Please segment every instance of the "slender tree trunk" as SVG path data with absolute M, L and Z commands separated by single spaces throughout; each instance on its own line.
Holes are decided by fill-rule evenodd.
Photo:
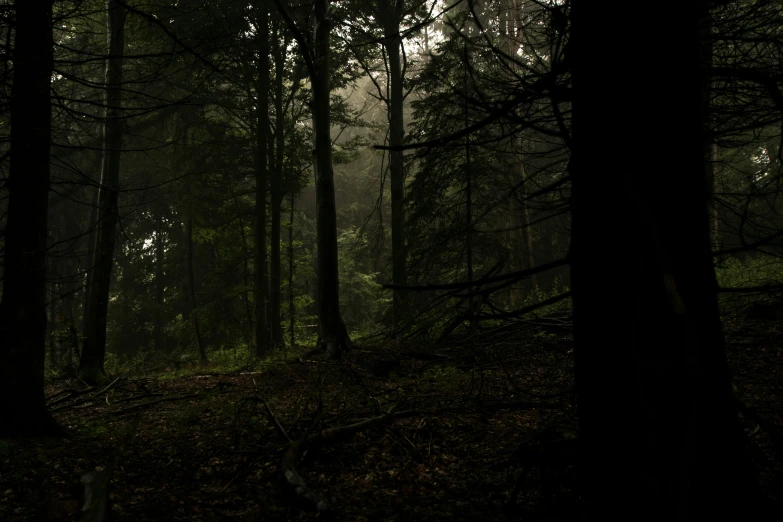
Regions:
M 92 276 L 95 266 L 95 254 L 96 232 L 98 224 L 98 206 L 99 186 L 92 187 L 92 200 L 89 221 L 87 225 L 88 232 L 85 237 L 86 243 L 85 272 L 86 276 L 84 290 L 82 296 L 82 311 L 80 331 L 83 338 L 86 337 L 88 320 L 89 296 L 91 292 L 91 286 Z M 96 171 L 100 177 L 103 152 L 97 152 Z
M 754 479 L 732 399 L 718 305 L 716 281 L 711 250 L 707 192 L 705 188 L 704 119 L 699 61 L 699 3 L 678 5 L 677 15 L 651 8 L 650 3 L 628 4 L 625 14 L 634 24 L 618 24 L 610 20 L 617 6 L 607 3 L 573 3 L 571 45 L 575 67 L 573 74 L 572 225 L 571 264 L 574 311 L 576 370 L 581 459 L 579 471 L 586 520 L 684 521 L 728 519 L 755 520 L 758 503 L 753 488 Z M 617 42 L 633 43 L 617 66 L 604 69 L 600 75 L 594 73 L 594 49 L 609 48 Z M 639 155 L 639 144 L 659 141 L 661 126 L 666 126 L 667 153 Z M 608 162 L 598 128 L 625 129 L 614 135 L 612 158 Z M 616 241 L 596 243 L 596 231 L 611 224 Z M 607 89 L 606 85 L 635 85 L 636 89 Z M 666 75 L 650 65 L 666 63 Z
M 710 18 L 706 15 L 701 26 L 701 51 L 704 69 L 702 73 L 702 109 L 704 116 L 704 127 L 703 134 L 704 138 L 703 149 L 705 168 L 706 193 L 709 199 L 712 220 L 711 229 L 712 248 L 716 252 L 719 248 L 718 225 L 718 205 L 715 197 L 717 178 L 718 145 L 715 139 L 712 118 L 712 101 L 713 79 L 709 71 L 713 63 L 714 47 L 712 34 L 712 24 Z
M 330 100 L 331 84 L 329 64 L 331 20 L 328 16 L 329 0 L 314 0 L 315 25 L 314 30 L 314 73 L 311 77 L 315 164 L 316 174 L 317 254 L 319 336 L 321 348 L 325 348 L 331 358 L 338 359 L 342 357 L 343 352 L 350 349 L 350 340 L 340 312 L 336 208 L 330 130 L 331 125 L 330 110 Z
M 268 11 L 265 0 L 260 0 L 256 5 L 258 23 L 256 28 L 259 47 L 259 60 L 257 70 L 256 133 L 256 150 L 255 167 L 256 189 L 255 232 L 256 236 L 254 266 L 254 327 L 253 342 L 255 355 L 259 357 L 266 355 L 269 350 L 268 342 L 267 307 L 266 299 L 267 293 L 266 249 L 267 237 L 266 223 L 267 173 L 267 135 L 269 131 L 268 101 L 269 97 L 269 62 Z
M 47 332 L 49 352 L 49 366 L 52 370 L 59 365 L 57 345 L 55 333 L 57 329 L 57 285 L 51 282 L 50 287 L 49 312 L 48 330 Z
M 60 301 L 60 314 L 63 319 L 64 328 L 68 331 L 61 334 L 59 342 L 60 362 L 60 366 L 70 376 L 72 369 L 74 351 L 77 347 L 78 337 L 75 327 L 74 315 L 73 311 L 77 286 L 75 278 L 77 277 L 78 268 L 72 259 L 65 263 L 64 270 L 66 277 L 66 281 L 62 288 L 62 298 Z
M 193 325 L 194 337 L 200 362 L 206 362 L 207 360 L 205 345 L 201 333 L 197 314 L 193 311 L 197 309 L 194 266 L 193 221 L 192 203 L 190 201 L 190 191 L 188 187 L 188 214 L 186 217 L 185 231 L 187 246 L 187 296 L 189 303 L 189 317 Z
M 156 306 L 154 322 L 154 349 L 158 352 L 164 352 L 164 328 L 165 328 L 163 315 L 164 311 L 164 272 L 165 254 L 163 212 L 159 209 L 156 219 L 155 244 L 155 300 Z
M 719 214 L 719 209 L 716 198 L 716 194 L 718 191 L 718 147 L 717 143 L 713 143 L 711 149 L 711 153 L 709 169 L 709 175 L 712 181 L 711 192 L 711 234 L 713 251 L 716 252 L 720 250 L 720 237 Z
M 465 160 L 466 192 L 466 252 L 467 274 L 467 281 L 472 282 L 474 277 L 473 270 L 473 249 L 472 196 L 472 176 L 471 153 L 470 136 L 466 134 L 465 141 Z M 464 94 L 465 98 L 464 111 L 464 124 L 466 129 L 469 125 L 468 104 L 468 64 L 469 56 L 466 44 L 464 47 L 464 67 L 465 71 L 464 84 Z M 472 334 L 477 330 L 478 322 L 475 316 L 477 312 L 477 302 L 474 295 L 468 298 L 468 309 L 470 317 L 470 330 Z
M 52 67 L 52 1 L 42 0 L 38 2 L 17 1 L 15 5 L 16 17 L 14 44 L 14 80 L 11 90 L 11 138 L 10 172 L 6 183 L 8 206 L 4 242 L 3 294 L 0 304 L 0 436 L 33 436 L 57 433 L 60 428 L 47 412 L 44 399 L 44 367 L 46 344 L 46 267 L 48 202 L 50 178 L 51 111 L 50 86 Z
M 243 292 L 243 301 L 245 306 L 246 320 L 245 338 L 247 346 L 251 346 L 253 334 L 253 317 L 252 304 L 249 297 L 249 292 L 250 286 L 248 261 L 250 252 L 245 231 L 245 225 L 240 215 L 239 222 L 240 233 L 242 238 L 244 259 L 243 263 L 244 267 L 243 275 L 244 277 L 244 286 L 247 290 Z M 239 214 L 239 207 L 236 203 L 235 198 L 235 207 Z
M 292 350 L 295 348 L 295 315 L 294 272 L 295 267 L 294 258 L 293 235 L 294 212 L 295 206 L 295 195 L 293 189 L 290 194 L 290 211 L 288 229 L 288 265 L 289 313 L 289 324 L 290 346 Z M 292 179 L 293 172 L 289 171 L 289 179 Z
M 106 110 L 101 180 L 98 202 L 99 222 L 96 236 L 95 259 L 87 310 L 86 335 L 81 357 L 79 376 L 83 381 L 92 384 L 100 384 L 108 381 L 104 368 L 108 306 L 118 213 L 118 203 L 121 147 L 122 143 L 122 68 L 124 49 L 124 27 L 126 12 L 123 6 L 114 0 L 106 0 L 109 56 L 106 67 Z
M 535 267 L 533 234 L 532 232 L 529 205 L 527 201 L 528 187 L 528 176 L 524 162 L 524 149 L 525 141 L 521 131 L 513 142 L 515 158 L 516 181 L 521 183 L 519 195 L 520 206 L 518 210 L 520 230 L 519 244 L 516 250 L 519 254 L 520 261 L 524 259 L 523 268 L 530 269 Z M 525 29 L 522 25 L 522 5 L 518 0 L 511 0 L 511 5 L 508 11 L 509 16 L 508 23 L 508 55 L 516 58 L 519 46 L 518 35 Z M 530 288 L 534 296 L 534 303 L 536 300 L 535 296 L 538 288 L 538 281 L 536 275 L 531 275 L 530 280 Z M 519 67 L 513 60 L 510 64 L 512 70 L 517 71 Z
M 404 141 L 403 94 L 403 83 L 404 77 L 401 50 L 402 42 L 399 29 L 402 1 L 387 7 L 387 12 L 384 18 L 385 45 L 389 62 L 390 97 L 387 105 L 389 120 L 389 143 L 391 147 L 402 146 Z M 392 276 L 394 285 L 407 285 L 407 256 L 404 232 L 405 216 L 405 198 L 403 150 L 391 150 L 390 156 L 391 209 L 392 229 Z M 407 306 L 404 292 L 397 290 L 393 290 L 393 316 L 395 329 L 400 328 L 405 320 Z
M 275 121 L 275 167 L 271 182 L 271 241 L 270 264 L 270 324 L 273 347 L 276 349 L 284 345 L 281 317 L 281 302 L 282 298 L 281 289 L 282 282 L 281 261 L 281 210 L 283 197 L 282 188 L 285 146 L 284 139 L 283 89 L 284 63 L 284 48 L 280 47 L 286 44 L 285 40 L 280 38 L 281 29 L 278 33 L 277 43 L 274 48 L 275 72 L 274 97 Z
M 530 211 L 527 199 L 528 187 L 527 187 L 529 179 L 524 164 L 524 156 L 521 149 L 524 145 L 523 138 L 520 134 L 516 142 L 518 148 L 516 166 L 518 178 L 521 183 L 520 194 L 520 206 L 519 210 L 520 222 L 520 245 L 524 253 L 521 257 L 525 257 L 525 269 L 531 269 L 535 267 L 533 232 L 531 226 Z M 533 293 L 535 302 L 535 293 L 538 287 L 538 281 L 536 275 L 530 276 L 530 287 Z

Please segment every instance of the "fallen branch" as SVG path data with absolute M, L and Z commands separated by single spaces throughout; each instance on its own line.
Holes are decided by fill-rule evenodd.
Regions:
M 69 396 L 59 399 L 51 404 L 55 404 L 67 400 L 72 397 L 88 393 L 95 390 L 95 387 L 90 387 L 83 389 L 67 388 L 50 396 L 45 398 L 46 403 L 54 399 L 62 396 L 67 394 Z
M 316 491 L 309 487 L 304 479 L 298 471 L 296 465 L 306 450 L 311 452 L 321 447 L 325 444 L 341 438 L 346 438 L 367 428 L 387 423 L 396 419 L 414 415 L 419 413 L 411 410 L 394 413 L 392 407 L 388 412 L 376 417 L 366 419 L 347 425 L 327 429 L 313 435 L 307 436 L 295 443 L 290 444 L 284 453 L 281 463 L 281 469 L 283 476 L 296 495 L 304 500 L 317 511 L 322 512 L 331 510 L 331 506 L 324 500 L 320 496 Z
M 533 401 L 528 401 L 520 400 L 522 401 L 500 402 L 485 403 L 477 406 L 484 411 L 495 411 L 507 409 L 514 410 L 537 409 L 535 408 L 546 409 L 562 409 L 564 404 L 558 404 L 549 402 Z
M 293 443 L 292 439 L 288 435 L 283 427 L 279 422 L 272 411 L 266 399 L 262 397 L 262 401 L 265 407 L 268 417 L 274 426 L 277 430 L 289 443 Z
M 145 394 L 136 395 L 117 400 L 112 404 L 118 404 L 127 402 L 131 402 L 137 400 L 146 398 L 163 396 L 163 393 L 143 393 Z
M 50 409 L 50 413 L 61 411 L 73 408 L 82 404 L 94 401 L 101 395 L 107 392 L 119 382 L 125 379 L 123 378 L 116 378 L 114 381 L 99 391 L 89 396 L 78 400 L 73 403 Z M 72 397 L 72 395 L 67 398 L 58 400 L 49 405 L 50 407 Z M 95 389 L 91 388 L 90 391 Z
M 121 415 L 132 411 L 164 402 L 176 401 L 190 399 L 199 397 L 199 393 L 193 393 L 180 396 L 170 397 L 165 397 L 158 399 L 130 406 L 115 413 Z

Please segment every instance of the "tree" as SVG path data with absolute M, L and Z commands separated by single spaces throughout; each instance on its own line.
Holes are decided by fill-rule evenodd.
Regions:
M 399 147 L 403 146 L 405 133 L 404 104 L 407 94 L 404 89 L 409 62 L 403 48 L 404 35 L 411 35 L 403 27 L 427 16 L 426 9 L 428 2 L 424 0 L 408 0 L 376 1 L 358 3 L 368 13 L 359 19 L 356 30 L 363 34 L 363 39 L 373 42 L 380 41 L 383 49 L 383 61 L 386 85 L 381 85 L 372 73 L 362 54 L 364 46 L 352 46 L 354 53 L 376 88 L 378 97 L 386 105 L 388 121 L 389 173 L 391 193 L 392 279 L 394 285 L 406 285 L 408 280 L 407 261 L 408 254 L 405 237 L 405 184 L 404 153 Z M 393 321 L 396 328 L 401 328 L 408 311 L 404 293 L 393 289 Z M 379 26 L 377 32 L 371 32 L 375 25 Z
M 14 77 L 11 95 L 11 146 L 10 173 L 7 181 L 8 213 L 4 236 L 4 254 L 3 292 L 0 304 L 0 436 L 47 435 L 60 433 L 59 427 L 47 412 L 44 400 L 44 365 L 46 345 L 46 276 L 48 197 L 50 184 L 51 107 L 50 90 L 53 55 L 52 0 L 38 2 L 16 1 L 16 24 L 14 42 Z
M 319 322 L 319 345 L 326 350 L 331 358 L 340 359 L 344 351 L 349 350 L 351 345 L 347 330 L 341 316 L 339 302 L 338 252 L 334 175 L 332 161 L 330 102 L 331 85 L 329 37 L 332 25 L 328 0 L 313 0 L 314 24 L 313 43 L 311 47 L 284 7 L 280 0 L 275 0 L 276 5 L 295 37 L 308 69 L 312 93 L 312 110 L 314 141 L 314 159 L 316 175 L 317 252 L 317 302 Z
M 700 20 L 705 14 L 700 1 L 678 6 L 676 16 L 649 3 L 635 4 L 623 12 L 635 22 L 621 25 L 611 21 L 617 6 L 607 3 L 573 5 L 572 30 L 565 57 L 574 61 L 573 79 L 572 220 L 571 268 L 574 310 L 577 397 L 582 461 L 579 470 L 587 520 L 625 519 L 644 520 L 707 520 L 719 517 L 754 518 L 754 482 L 731 395 L 712 258 L 703 148 L 704 124 L 700 62 Z M 614 63 L 624 64 L 595 71 L 593 49 L 617 49 L 617 42 L 629 42 L 625 55 L 619 50 Z M 610 223 L 617 241 L 604 243 L 600 257 L 595 253 L 595 232 Z M 617 129 L 608 158 L 599 127 Z M 665 142 L 665 147 L 645 154 L 648 145 Z M 606 86 L 634 86 L 626 89 Z
M 80 362 L 79 377 L 87 383 L 98 384 L 108 381 L 104 368 L 106 348 L 106 325 L 117 224 L 119 220 L 118 207 L 120 166 L 122 138 L 122 67 L 125 41 L 124 36 L 124 26 L 127 13 L 121 2 L 106 0 L 108 56 L 106 62 L 106 73 L 105 118 L 103 140 L 103 155 L 101 169 L 101 183 L 98 199 L 98 230 L 96 236 L 95 256 L 87 305 L 86 335 Z
M 268 9 L 265 1 L 256 2 L 256 37 L 258 41 L 258 52 L 256 68 L 257 87 L 256 92 L 255 160 L 255 201 L 256 205 L 255 216 L 255 223 L 254 292 L 254 322 L 253 345 L 256 356 L 260 357 L 266 354 L 269 348 L 269 341 L 267 307 L 267 298 L 268 282 L 266 266 L 267 250 L 267 188 L 269 116 L 268 112 L 269 96 L 269 24 Z

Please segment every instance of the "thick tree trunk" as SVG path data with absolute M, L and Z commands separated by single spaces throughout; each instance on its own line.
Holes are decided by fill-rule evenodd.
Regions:
M 80 364 L 79 377 L 89 384 L 100 384 L 108 381 L 104 368 L 108 306 L 118 214 L 118 202 L 121 148 L 122 142 L 122 68 L 124 49 L 124 28 L 126 13 L 125 8 L 114 0 L 106 0 L 107 18 L 107 32 L 109 55 L 106 67 L 106 113 L 104 127 L 104 140 L 98 208 L 99 219 L 96 237 L 95 260 L 88 298 L 85 338 Z
M 267 190 L 267 135 L 269 131 L 268 101 L 269 97 L 269 61 L 268 12 L 266 2 L 262 0 L 257 3 L 258 24 L 256 29 L 259 46 L 259 60 L 257 69 L 256 140 L 255 174 L 256 186 L 255 232 L 254 283 L 254 324 L 253 342 L 255 355 L 259 357 L 268 354 L 267 295 L 266 246 L 267 240 L 266 206 Z
M 401 40 L 399 28 L 401 13 L 396 7 L 388 7 L 385 25 L 385 45 L 389 62 L 390 97 L 387 104 L 389 119 L 389 143 L 391 147 L 402 146 L 404 140 L 403 97 L 403 86 L 404 74 L 402 69 Z M 391 150 L 390 157 L 391 208 L 392 232 L 392 276 L 394 285 L 407 285 L 407 256 L 404 232 L 405 216 L 405 199 L 403 150 Z M 393 316 L 395 329 L 400 328 L 406 317 L 405 294 L 398 290 L 393 290 Z M 402 2 L 396 3 L 401 6 Z
M 753 479 L 731 396 L 710 243 L 703 138 L 702 86 L 698 67 L 700 55 L 698 3 L 678 5 L 677 17 L 648 3 L 628 4 L 624 15 L 635 22 L 621 25 L 613 21 L 617 5 L 606 3 L 574 4 L 569 58 L 577 60 L 573 74 L 572 238 L 571 253 L 577 387 L 581 460 L 579 470 L 586 520 L 675 520 L 754 519 Z M 594 49 L 616 48 L 616 42 L 631 42 L 627 56 L 618 56 L 614 66 L 594 74 Z M 639 144 L 659 143 L 663 126 L 666 130 L 666 153 L 643 154 Z M 607 157 L 601 128 L 620 129 L 613 138 L 611 159 Z M 615 241 L 596 242 L 596 231 L 611 226 Z M 606 88 L 630 84 L 634 89 Z
M 311 78 L 316 180 L 317 247 L 318 284 L 317 301 L 319 321 L 319 338 L 320 346 L 325 349 L 331 358 L 340 359 L 344 351 L 350 350 L 350 340 L 340 313 L 336 208 L 330 130 L 331 125 L 330 110 L 330 97 L 331 85 L 329 65 L 331 19 L 328 15 L 329 0 L 314 0 L 315 25 L 314 30 L 314 73 Z
M 52 1 L 42 0 L 37 2 L 17 1 L 15 5 L 16 19 L 14 46 L 14 80 L 11 92 L 11 142 L 10 171 L 6 184 L 8 203 L 4 242 L 3 295 L 0 304 L 0 436 L 31 436 L 51 434 L 59 431 L 57 424 L 48 414 L 44 400 L 44 374 L 46 318 L 46 262 L 48 203 L 50 176 L 51 113 L 50 88 L 52 65 Z
M 163 217 L 163 213 L 160 209 L 156 217 L 155 242 L 155 301 L 156 305 L 154 321 L 154 340 L 154 349 L 158 352 L 164 352 L 164 331 L 165 327 L 163 315 L 164 309 L 164 293 L 165 283 L 164 278 L 165 246 L 163 236 L 164 232 Z

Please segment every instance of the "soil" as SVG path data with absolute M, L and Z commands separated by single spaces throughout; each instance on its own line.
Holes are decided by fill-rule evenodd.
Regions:
M 0 440 L 0 521 L 74 520 L 83 499 L 82 476 L 99 469 L 111 474 L 109 493 L 113 521 L 306 520 L 328 518 L 340 520 L 572 520 L 575 501 L 573 475 L 573 345 L 568 334 L 521 336 L 509 328 L 435 349 L 417 346 L 358 348 L 339 361 L 300 358 L 265 366 L 257 370 L 223 374 L 208 366 L 199 366 L 196 375 L 172 379 L 168 373 L 118 379 L 107 387 L 90 389 L 73 379 L 49 383 L 46 392 L 53 415 L 75 435 L 67 439 Z M 732 315 L 725 320 L 730 361 L 765 492 L 780 501 L 783 488 L 783 389 L 783 314 L 775 307 Z M 309 443 L 297 468 L 311 494 L 331 505 L 330 511 L 318 512 L 283 479 L 280 462 L 291 441 L 314 440 L 324 430 L 368 420 L 372 426 L 347 435 L 340 433 L 319 448 Z

